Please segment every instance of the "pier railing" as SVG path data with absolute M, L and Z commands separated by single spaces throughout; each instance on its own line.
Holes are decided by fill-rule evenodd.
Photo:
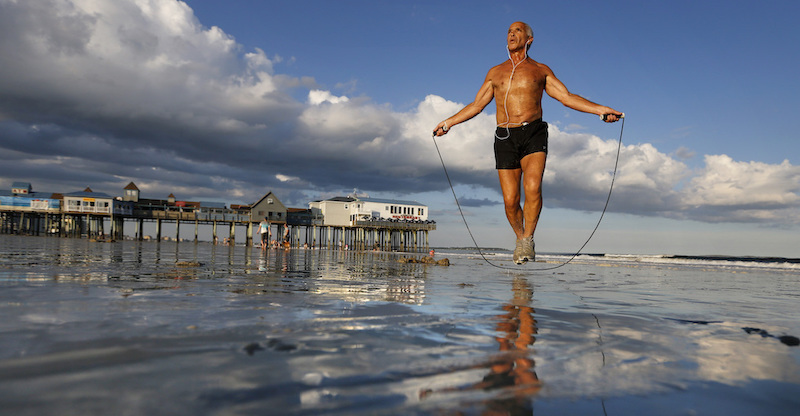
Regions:
M 402 221 L 380 220 L 355 220 L 352 225 L 356 227 L 385 229 L 404 230 L 412 230 L 427 231 L 436 230 L 436 223 L 433 221 Z

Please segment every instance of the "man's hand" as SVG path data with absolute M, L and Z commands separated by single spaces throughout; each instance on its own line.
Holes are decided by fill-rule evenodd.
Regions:
M 433 132 L 433 136 L 442 136 L 448 133 L 449 129 L 447 125 L 446 121 L 441 121 L 436 127 Z
M 614 110 L 612 110 L 606 113 L 605 113 L 600 116 L 603 121 L 608 123 L 612 123 L 624 118 L 624 113 L 621 113 Z

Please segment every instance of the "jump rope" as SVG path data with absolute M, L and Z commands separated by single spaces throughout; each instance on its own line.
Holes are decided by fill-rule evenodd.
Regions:
M 625 115 L 623 113 L 621 117 L 622 121 L 618 142 L 618 146 L 612 178 L 606 201 L 600 216 L 594 228 L 582 246 L 567 260 L 553 267 L 531 269 L 527 268 L 501 266 L 493 263 L 487 259 L 477 242 L 473 234 L 470 229 L 455 191 L 444 161 L 436 140 L 436 131 L 433 132 L 433 141 L 441 162 L 446 177 L 458 209 L 469 235 L 482 259 L 488 264 L 494 267 L 507 270 L 522 271 L 545 271 L 557 269 L 568 264 L 578 256 L 590 241 L 598 229 L 607 210 L 613 189 L 617 172 L 624 128 Z M 506 114 L 506 122 L 501 124 L 508 131 L 509 119 L 510 119 L 505 101 L 508 96 L 516 67 L 527 60 L 527 49 L 526 51 L 525 58 L 514 65 L 512 58 L 512 71 L 509 80 L 509 85 L 506 91 L 504 102 L 504 106 Z M 494 136 L 501 140 L 507 139 L 510 135 L 510 131 L 506 137 L 499 137 L 496 132 Z M 599 116 L 604 122 L 610 114 Z M 448 129 L 445 124 L 444 131 L 446 133 Z M 511 58 L 509 50 L 509 60 Z

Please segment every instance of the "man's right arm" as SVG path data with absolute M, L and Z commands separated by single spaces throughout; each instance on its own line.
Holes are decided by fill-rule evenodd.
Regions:
M 441 122 L 437 125 L 433 132 L 434 135 L 441 136 L 447 133 L 451 127 L 466 121 L 481 113 L 486 106 L 492 101 L 494 94 L 490 75 L 491 71 L 487 74 L 485 81 L 478 92 L 474 101 L 466 106 L 456 114 Z

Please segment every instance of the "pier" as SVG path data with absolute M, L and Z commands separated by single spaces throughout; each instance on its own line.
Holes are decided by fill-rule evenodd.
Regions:
M 253 235 L 261 221 L 268 221 L 272 240 L 283 247 L 424 252 L 429 250 L 429 232 L 436 229 L 435 221 L 427 220 L 427 208 L 415 202 L 403 201 L 375 200 L 367 198 L 339 197 L 329 200 L 312 202 L 309 209 L 287 208 L 271 192 L 252 205 L 242 205 L 180 201 L 171 195 L 165 200 L 139 199 L 138 188 L 132 183 L 125 187 L 125 197 L 115 197 L 87 190 L 66 194 L 32 192 L 30 184 L 16 183 L 10 195 L 0 195 L 0 233 L 94 239 L 100 241 L 112 241 L 124 239 L 153 240 L 173 239 L 179 241 L 199 242 L 201 234 L 209 236 L 212 243 L 236 244 L 238 235 L 244 234 L 244 245 L 261 244 L 260 238 Z M 388 213 L 386 217 L 381 216 L 382 212 L 370 210 L 378 205 Z M 152 235 L 145 234 L 145 225 L 152 231 Z M 346 217 L 334 210 L 350 212 Z

